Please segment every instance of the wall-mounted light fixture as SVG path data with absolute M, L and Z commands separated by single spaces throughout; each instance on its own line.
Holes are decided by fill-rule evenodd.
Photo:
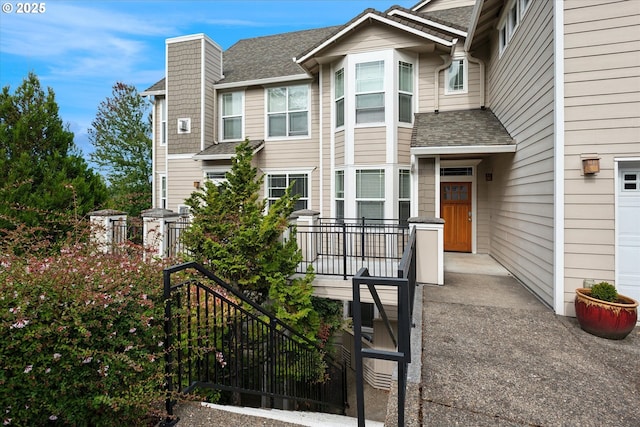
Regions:
M 600 157 L 596 154 L 581 154 L 582 167 L 582 171 L 584 175 L 593 175 L 600 172 Z
M 199 189 L 200 187 L 200 181 L 194 181 L 193 184 L 194 188 Z

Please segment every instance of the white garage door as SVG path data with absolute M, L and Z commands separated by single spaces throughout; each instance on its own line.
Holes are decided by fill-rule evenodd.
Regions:
M 618 235 L 618 275 L 616 286 L 621 294 L 629 296 L 640 301 L 640 162 L 620 163 L 619 171 L 617 231 Z

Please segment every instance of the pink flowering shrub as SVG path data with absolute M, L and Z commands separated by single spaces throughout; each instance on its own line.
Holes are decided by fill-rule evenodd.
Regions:
M 134 250 L 122 255 L 109 255 L 96 252 L 88 245 L 81 244 L 65 248 L 51 256 L 26 256 L 0 255 L 0 421 L 5 425 L 29 426 L 50 424 L 91 425 L 148 425 L 159 419 L 163 403 L 163 338 L 162 264 L 156 261 L 145 261 Z

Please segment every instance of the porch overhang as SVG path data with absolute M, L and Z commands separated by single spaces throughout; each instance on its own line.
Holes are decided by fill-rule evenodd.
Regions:
M 236 156 L 236 147 L 243 142 L 229 142 L 227 143 L 224 142 L 220 143 L 216 143 L 211 145 L 204 150 L 192 156 L 194 160 L 229 160 Z M 264 140 L 259 140 L 257 141 L 251 141 L 249 143 L 253 150 L 253 154 L 259 152 L 264 146 Z
M 489 109 L 476 109 L 472 110 L 463 110 L 415 114 L 410 151 L 412 155 L 419 156 L 450 155 L 476 155 L 502 153 L 514 153 L 517 148 L 516 142 L 495 115 Z

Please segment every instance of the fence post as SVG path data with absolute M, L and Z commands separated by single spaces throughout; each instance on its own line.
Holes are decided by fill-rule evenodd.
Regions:
M 416 258 L 422 261 L 417 263 L 416 270 L 416 281 L 419 283 L 424 283 L 444 285 L 444 220 L 440 218 L 428 217 L 413 217 L 408 219 L 411 227 L 415 227 L 416 233 Z
M 320 212 L 312 210 L 304 209 L 293 212 L 291 219 L 296 221 L 297 230 L 296 237 L 298 246 L 302 253 L 302 261 L 308 264 L 312 263 L 317 259 L 318 253 L 316 244 L 317 238 L 315 234 L 319 218 Z
M 108 209 L 89 212 L 91 231 L 91 239 L 97 246 L 98 250 L 104 253 L 108 253 L 112 251 L 113 244 L 118 242 L 114 242 L 114 221 L 126 221 L 127 217 L 125 212 L 109 209 Z
M 177 221 L 181 214 L 166 209 L 158 208 L 154 208 L 143 211 L 141 215 L 143 219 L 143 245 L 146 257 L 148 252 L 152 256 L 166 257 L 169 237 L 168 232 L 168 223 Z

